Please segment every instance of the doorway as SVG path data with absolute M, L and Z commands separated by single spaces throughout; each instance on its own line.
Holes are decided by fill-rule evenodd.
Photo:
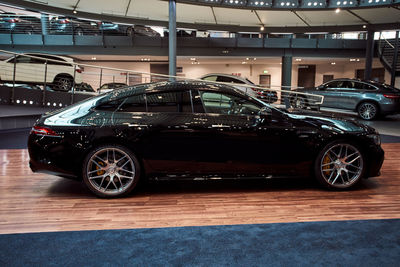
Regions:
M 259 75 L 259 85 L 263 87 L 270 88 L 271 84 L 271 75 L 267 74 L 261 74 L 263 75 Z
M 383 83 L 385 82 L 385 69 L 383 68 L 373 68 L 371 74 L 371 80 L 377 81 Z M 364 77 L 365 69 L 357 69 L 356 72 L 356 78 L 359 79 L 364 79 Z
M 316 69 L 316 65 L 299 65 L 298 68 L 298 87 L 314 87 L 315 85 L 315 79 Z

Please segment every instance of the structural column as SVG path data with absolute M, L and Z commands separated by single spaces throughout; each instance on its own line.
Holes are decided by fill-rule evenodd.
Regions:
M 43 35 L 47 35 L 48 33 L 49 22 L 49 18 L 48 14 L 41 13 L 41 23 L 42 33 Z
M 374 53 L 374 32 L 369 30 L 367 34 L 367 38 L 366 55 L 365 66 L 364 79 L 367 80 L 371 80 L 372 70 L 372 64 Z
M 286 55 L 282 57 L 282 71 L 281 76 L 282 78 L 281 82 L 282 90 L 290 90 L 292 74 L 292 56 L 290 55 Z M 287 109 L 288 107 L 289 109 L 290 105 L 288 97 L 284 97 L 284 102 Z
M 174 76 L 176 76 L 176 42 L 177 44 L 176 39 L 177 38 L 176 33 L 176 4 L 175 0 L 169 0 L 169 75 Z M 171 82 L 175 80 L 175 78 L 170 78 Z
M 394 50 L 392 61 L 391 76 L 391 86 L 395 86 L 396 74 L 397 65 L 399 49 L 399 31 L 396 31 L 395 45 Z

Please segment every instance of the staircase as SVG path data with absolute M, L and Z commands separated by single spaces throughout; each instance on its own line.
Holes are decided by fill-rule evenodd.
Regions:
M 380 39 L 378 42 L 378 54 L 381 62 L 385 68 L 389 73 L 392 73 L 392 68 L 393 64 L 394 54 L 396 50 L 396 39 Z M 395 65 L 395 77 L 400 76 L 400 47 L 397 50 L 397 59 Z M 400 41 L 399 39 L 398 44 L 400 46 Z

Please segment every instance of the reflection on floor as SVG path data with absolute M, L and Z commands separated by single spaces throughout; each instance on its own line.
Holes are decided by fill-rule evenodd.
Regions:
M 96 198 L 81 183 L 45 174 L 32 174 L 28 166 L 28 155 L 25 149 L 0 150 L 0 233 L 15 233 L 74 230 L 145 228 L 161 227 L 265 223 L 373 219 L 400 218 L 400 144 L 383 144 L 386 155 L 381 177 L 366 180 L 352 191 L 335 192 L 323 190 L 312 179 L 300 179 L 229 181 L 158 182 L 144 185 L 127 198 L 108 200 Z

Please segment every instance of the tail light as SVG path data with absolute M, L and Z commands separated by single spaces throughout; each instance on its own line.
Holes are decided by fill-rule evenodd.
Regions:
M 10 19 L 9 21 L 10 23 L 14 23 L 19 22 L 19 19 Z
M 82 73 L 82 69 L 80 68 L 76 68 L 75 72 L 76 71 L 78 73 Z
M 60 22 L 58 23 L 62 24 L 66 24 L 70 23 L 70 20 L 68 19 L 63 19 L 58 21 Z
M 250 88 L 254 91 L 256 92 L 259 91 L 255 88 Z
M 42 136 L 49 136 L 60 137 L 60 135 L 56 133 L 56 132 L 49 128 L 38 126 L 33 126 L 32 131 L 31 129 L 31 134 L 34 134 Z
M 396 99 L 400 98 L 400 95 L 394 95 L 388 94 L 384 94 L 383 96 L 390 99 Z

